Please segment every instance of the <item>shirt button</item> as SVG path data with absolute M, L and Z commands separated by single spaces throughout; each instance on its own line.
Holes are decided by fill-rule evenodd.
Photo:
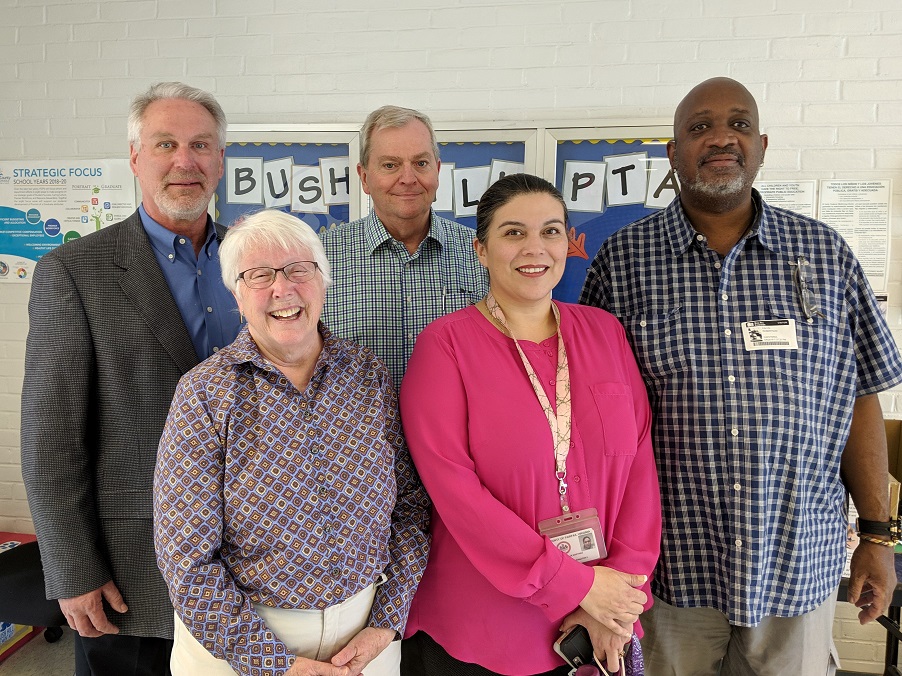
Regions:
M 717 262 L 715 262 L 714 265 L 715 269 L 721 269 L 722 265 L 719 261 Z
M 218 352 L 220 348 L 218 346 L 214 346 L 213 348 L 213 352 Z
M 338 567 L 333 567 L 331 571 L 332 576 L 336 578 L 340 577 L 342 573 L 342 569 Z
M 183 238 L 179 238 L 179 243 L 181 244 L 185 244 L 186 242 L 187 241 Z
M 739 491 L 741 490 L 741 484 L 737 482 L 733 486 L 734 490 Z
M 202 275 L 202 270 L 198 269 L 197 271 L 197 275 L 200 276 Z
M 731 375 L 729 376 L 728 377 L 728 381 L 732 383 L 736 380 L 735 376 Z
M 413 340 L 414 338 L 414 334 L 411 332 L 407 334 L 408 339 Z
M 737 548 L 742 548 L 743 544 L 742 540 L 740 539 L 736 539 L 735 542 Z
M 732 331 L 730 329 L 726 329 L 724 332 L 724 333 L 726 336 L 730 336 L 732 335 Z
M 807 323 L 812 324 L 814 323 L 814 319 L 812 318 L 808 318 L 807 321 Z
M 641 327 L 645 327 L 647 325 L 647 321 L 645 320 L 641 320 L 639 323 Z
M 555 380 L 551 379 L 548 382 L 549 385 L 555 385 Z
M 174 258 L 174 254 L 170 254 L 172 253 L 168 254 L 168 258 L 169 260 L 173 260 Z
M 579 483 L 581 481 L 581 477 L 577 475 L 578 476 L 574 476 L 573 479 L 575 483 Z
M 697 240 L 701 242 L 705 241 L 705 237 L 703 235 L 699 234 L 697 234 L 696 237 Z
M 213 312 L 213 308 L 209 306 L 206 308 L 208 313 L 212 313 Z
M 727 299 L 728 301 L 728 294 L 725 293 L 721 295 L 722 300 L 726 301 Z
M 735 428 L 732 428 L 730 432 L 732 436 L 736 437 L 737 436 L 739 435 L 739 430 Z

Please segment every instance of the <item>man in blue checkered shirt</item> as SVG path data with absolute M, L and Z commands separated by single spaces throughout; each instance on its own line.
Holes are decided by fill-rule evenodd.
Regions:
M 437 142 L 429 117 L 415 110 L 387 105 L 370 113 L 360 131 L 361 161 L 357 168 L 364 191 L 372 198 L 373 210 L 365 218 L 327 230 L 321 236 L 328 259 L 333 267 L 333 284 L 328 293 L 321 320 L 336 334 L 370 347 L 386 364 L 398 388 L 417 336 L 426 325 L 441 316 L 479 301 L 487 291 L 487 277 L 474 252 L 474 230 L 436 215 L 431 209 L 438 189 L 440 164 Z
M 886 440 L 877 393 L 902 382 L 902 360 L 858 261 L 840 236 L 823 223 L 766 204 L 752 186 L 768 143 L 760 132 L 756 101 L 739 82 L 717 77 L 695 87 L 677 107 L 668 155 L 681 183 L 681 194 L 664 210 L 624 228 L 606 241 L 589 270 L 580 302 L 608 309 L 624 323 L 648 389 L 654 412 L 654 438 L 662 495 L 663 520 L 662 553 L 653 584 L 656 605 L 642 617 L 648 676 L 727 674 L 817 676 L 835 672 L 832 617 L 846 552 L 846 490 L 852 496 L 862 518 L 872 521 L 853 557 L 848 599 L 860 608 L 860 622 L 870 622 L 886 609 L 896 582 L 889 531 Z

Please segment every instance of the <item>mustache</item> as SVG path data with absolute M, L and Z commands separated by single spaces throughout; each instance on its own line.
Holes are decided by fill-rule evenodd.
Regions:
M 727 155 L 734 157 L 740 166 L 745 166 L 745 159 L 743 154 L 735 150 L 729 149 L 714 149 L 705 154 L 698 162 L 698 166 L 704 165 L 710 158 Z
M 176 173 L 178 172 L 165 175 L 163 179 L 164 183 L 169 184 L 179 182 L 191 182 L 198 183 L 202 185 L 206 185 L 205 177 L 203 174 L 190 172 L 186 173 Z

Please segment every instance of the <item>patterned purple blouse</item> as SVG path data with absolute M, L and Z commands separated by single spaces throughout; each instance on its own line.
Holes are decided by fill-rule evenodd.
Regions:
M 368 625 L 403 632 L 414 591 L 425 567 L 428 551 L 428 499 L 412 464 L 402 433 L 396 399 L 386 368 L 369 349 L 335 337 L 320 324 L 324 345 L 307 388 L 301 393 L 261 355 L 245 327 L 233 343 L 191 370 L 179 383 L 161 439 L 154 483 L 155 537 L 157 557 L 177 613 L 191 632 L 214 656 L 227 660 L 238 673 L 259 676 L 283 673 L 294 657 L 254 610 L 252 603 L 284 608 L 323 609 L 347 599 L 386 574 L 388 580 L 378 588 Z

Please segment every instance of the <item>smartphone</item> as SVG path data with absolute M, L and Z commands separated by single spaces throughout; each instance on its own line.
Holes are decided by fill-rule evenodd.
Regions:
M 575 625 L 556 640 L 553 647 L 556 653 L 560 655 L 568 665 L 575 668 L 584 665 L 590 665 L 594 663 L 593 648 L 588 630 L 583 625 Z

